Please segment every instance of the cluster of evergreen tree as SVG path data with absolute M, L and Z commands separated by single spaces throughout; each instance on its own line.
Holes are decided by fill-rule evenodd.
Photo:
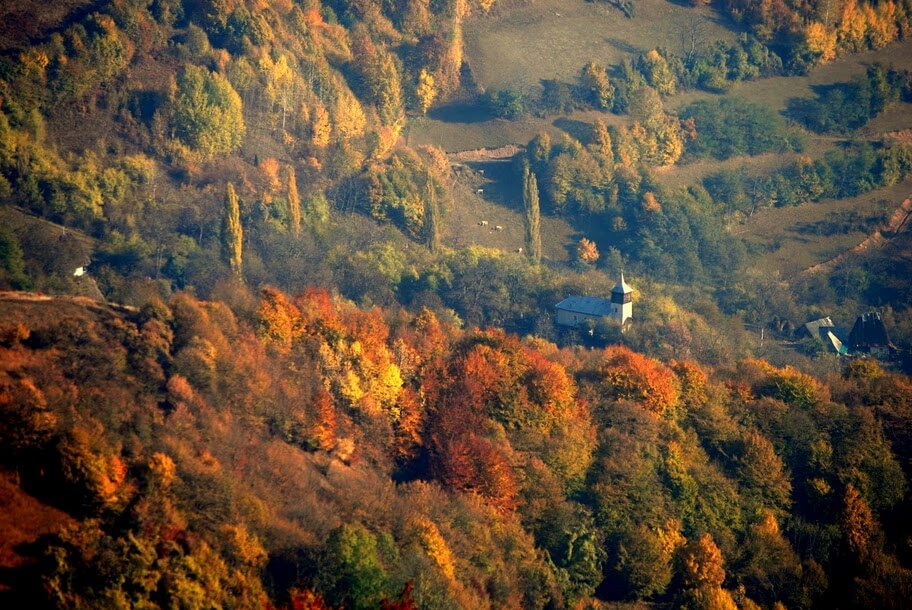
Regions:
M 594 61 L 588 62 L 581 70 L 576 82 L 568 84 L 555 80 L 545 80 L 539 102 L 540 110 L 547 113 L 559 113 L 578 108 L 594 108 L 621 114 L 627 113 L 645 88 L 652 88 L 661 95 L 671 95 L 686 88 L 697 88 L 718 93 L 725 92 L 735 82 L 783 74 L 782 61 L 754 37 L 740 37 L 737 41 L 730 43 L 721 41 L 708 48 L 700 48 L 695 41 L 692 50 L 681 57 L 664 49 L 653 49 L 630 60 L 626 59 L 614 66 L 604 66 Z
M 800 135 L 788 130 L 782 117 L 767 107 L 734 97 L 726 97 L 716 100 L 707 100 L 696 102 L 682 109 L 679 114 L 682 120 L 692 120 L 697 136 L 687 142 L 686 152 L 696 158 L 711 157 L 721 160 L 744 155 L 757 155 L 768 152 L 784 153 L 801 150 L 802 142 Z

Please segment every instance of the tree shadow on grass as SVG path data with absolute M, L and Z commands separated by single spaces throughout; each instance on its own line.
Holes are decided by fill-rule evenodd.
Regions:
M 491 202 L 509 209 L 522 211 L 522 194 L 520 178 L 517 174 L 512 158 L 503 160 L 495 160 L 472 162 L 467 163 L 474 171 L 483 173 L 486 182 L 484 186 L 484 198 Z
M 646 51 L 646 49 L 635 46 L 626 41 L 617 38 L 609 37 L 605 37 L 604 41 L 608 44 L 623 52 L 637 55 Z
M 495 118 L 488 108 L 480 104 L 476 103 L 459 102 L 437 107 L 429 110 L 427 117 L 446 123 L 457 123 L 470 124 L 486 122 Z
M 587 143 L 591 141 L 593 137 L 593 132 L 592 125 L 583 121 L 563 117 L 554 120 L 552 124 L 559 129 L 567 133 L 567 134 L 583 143 Z

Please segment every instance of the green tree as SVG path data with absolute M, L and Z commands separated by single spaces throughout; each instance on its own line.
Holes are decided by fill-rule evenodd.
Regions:
M 428 171 L 425 171 L 425 213 L 424 224 L 426 243 L 429 249 L 433 252 L 437 252 L 440 247 L 440 209 L 435 184 Z
M 526 248 L 528 256 L 536 263 L 540 263 L 542 252 L 540 226 L 540 213 L 539 194 L 536 176 L 530 169 L 528 163 L 525 163 L 523 169 L 523 194 L 525 237 Z
M 388 576 L 380 560 L 378 540 L 375 535 L 361 526 L 347 524 L 337 529 L 330 535 L 319 579 L 326 594 L 328 601 L 353 610 L 377 609 L 385 595 L 388 584 Z
M 31 288 L 31 283 L 25 273 L 23 251 L 15 234 L 6 227 L 0 227 L 0 286 L 7 286 L 18 290 Z
M 401 78 L 399 69 L 396 63 L 394 54 L 387 51 L 377 53 L 364 72 L 365 85 L 370 99 L 376 106 L 381 122 L 385 125 L 393 125 L 401 119 L 403 107 Z M 419 96 L 428 94 L 419 92 Z M 424 101 L 422 98 L 421 103 L 423 108 Z
M 591 104 L 595 107 L 601 109 L 606 110 L 612 107 L 614 100 L 614 88 L 608 79 L 605 68 L 591 61 L 582 68 L 579 79 L 582 96 L 586 102 Z
M 221 244 L 221 252 L 223 261 L 228 264 L 234 274 L 238 277 L 242 277 L 243 231 L 240 219 L 239 201 L 233 183 L 229 183 L 227 186 L 222 219 Z
M 245 131 L 241 99 L 228 80 L 222 75 L 194 65 L 188 65 L 179 76 L 170 97 L 170 128 L 172 136 L 195 152 L 206 158 L 222 153 L 229 153 L 240 147 Z
M 522 96 L 519 92 L 511 89 L 504 89 L 502 90 L 491 90 L 486 95 L 486 100 L 489 110 L 497 117 L 512 120 L 519 119 L 525 113 L 525 109 Z
M 668 64 L 666 58 L 661 55 L 657 50 L 653 49 L 640 58 L 640 68 L 650 86 L 654 87 L 659 93 L 667 95 L 672 95 L 676 92 L 677 84 L 675 76 Z

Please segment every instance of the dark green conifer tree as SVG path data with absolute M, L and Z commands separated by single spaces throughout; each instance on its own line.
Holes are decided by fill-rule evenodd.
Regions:
M 438 252 L 440 245 L 440 210 L 435 186 L 429 172 L 425 172 L 425 213 L 424 224 L 426 243 L 431 252 Z
M 542 251 L 540 229 L 540 213 L 539 194 L 536 176 L 530 169 L 526 162 L 523 169 L 523 192 L 525 239 L 527 255 L 536 263 L 540 263 Z

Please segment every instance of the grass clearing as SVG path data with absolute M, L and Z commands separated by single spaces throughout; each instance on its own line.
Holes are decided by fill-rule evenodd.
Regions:
M 528 115 L 519 120 L 513 121 L 495 119 L 477 122 L 452 122 L 426 117 L 410 123 L 406 137 L 407 144 L 415 146 L 425 144 L 437 146 L 450 153 L 479 149 L 490 149 L 510 145 L 526 145 L 537 133 L 546 132 L 556 139 L 563 133 L 569 133 L 577 138 L 574 128 L 591 125 L 596 119 L 600 119 L 608 125 L 630 124 L 630 117 L 592 110 L 586 110 L 558 116 L 538 117 Z
M 762 247 L 766 252 L 756 257 L 752 265 L 782 277 L 791 277 L 812 266 L 830 259 L 862 242 L 875 227 L 869 227 L 864 231 L 854 231 L 842 234 L 820 235 L 802 231 L 802 228 L 832 219 L 841 214 L 855 212 L 862 215 L 880 216 L 885 212 L 887 216 L 907 197 L 912 193 L 912 177 L 903 182 L 850 199 L 829 200 L 792 207 L 762 209 L 732 229 L 733 233 L 738 234 L 748 242 Z
M 473 67 L 478 83 L 485 88 L 513 88 L 525 94 L 539 89 L 541 79 L 556 79 L 567 81 L 575 78 L 584 64 L 591 60 L 604 64 L 616 64 L 626 57 L 644 52 L 656 47 L 665 47 L 675 52 L 681 52 L 682 31 L 693 23 L 706 41 L 733 40 L 734 34 L 713 10 L 706 8 L 695 9 L 661 0 L 636 0 L 636 17 L 628 19 L 617 9 L 604 3 L 579 0 L 539 0 L 535 2 L 499 10 L 495 15 L 468 20 L 464 29 L 466 58 Z
M 524 246 L 524 230 L 519 179 L 515 176 L 512 162 L 508 160 L 460 164 L 455 176 L 453 205 L 447 210 L 442 235 L 444 244 L 450 247 L 460 249 L 472 246 L 481 246 L 519 255 L 517 250 Z M 543 215 L 541 221 L 541 231 L 543 259 L 565 262 L 569 259 L 567 244 L 580 239 L 574 229 L 561 219 Z M 487 221 L 487 226 L 481 226 L 482 221 Z M 495 230 L 498 225 L 502 230 Z
M 545 0 L 502 10 L 497 15 L 472 19 L 466 25 L 466 59 L 472 64 L 478 82 L 485 87 L 512 87 L 533 99 L 539 95 L 541 78 L 558 78 L 568 82 L 574 80 L 582 66 L 592 58 L 609 65 L 655 46 L 666 46 L 675 51 L 681 25 L 696 16 L 704 29 L 706 45 L 720 39 L 732 39 L 735 35 L 712 10 L 686 8 L 661 0 L 645 0 L 637 4 L 637 18 L 625 19 L 617 9 L 595 2 Z M 562 130 L 558 123 L 563 118 L 591 122 L 600 117 L 608 124 L 629 123 L 629 118 L 595 111 L 576 112 L 564 117 L 524 117 L 516 122 L 499 119 L 474 120 L 452 116 L 444 108 L 410 124 L 407 140 L 409 144 L 432 144 L 452 152 L 525 143 L 542 130 L 556 137 Z M 814 97 L 813 86 L 848 81 L 876 61 L 902 69 L 912 69 L 912 39 L 891 44 L 884 49 L 848 56 L 813 70 L 806 76 L 777 77 L 737 83 L 724 95 L 740 97 L 778 111 L 785 109 L 791 97 Z M 912 127 L 912 105 L 900 104 L 873 120 L 862 132 L 863 136 L 878 136 L 884 132 Z M 697 90 L 688 90 L 664 100 L 667 110 L 676 111 L 697 100 L 715 98 L 719 95 Z M 816 158 L 832 146 L 830 139 L 809 136 L 806 154 Z M 471 107 L 460 107 L 463 114 L 471 114 Z

